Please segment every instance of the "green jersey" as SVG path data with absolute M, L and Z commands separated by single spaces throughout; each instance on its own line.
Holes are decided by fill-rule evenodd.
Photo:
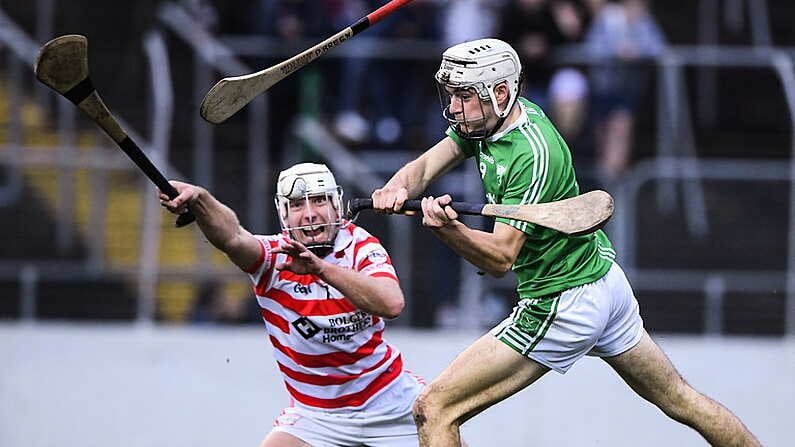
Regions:
M 518 102 L 523 112 L 522 117 L 506 129 L 482 141 L 464 140 L 451 129 L 446 132 L 468 157 L 475 157 L 488 202 L 498 204 L 531 204 L 561 200 L 578 195 L 579 191 L 569 149 L 557 130 L 539 107 L 523 98 L 519 98 Z M 524 222 L 499 218 L 495 220 L 512 226 L 525 233 L 526 239 L 513 266 L 518 280 L 517 291 L 520 299 L 538 297 L 552 294 L 597 280 L 607 273 L 616 254 L 605 233 L 600 230 L 584 236 L 572 236 Z

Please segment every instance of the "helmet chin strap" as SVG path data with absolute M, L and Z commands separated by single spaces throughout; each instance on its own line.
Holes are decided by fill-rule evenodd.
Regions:
M 452 127 L 456 134 L 465 139 L 475 141 L 485 140 L 495 134 L 502 126 L 507 118 L 508 114 L 504 117 L 498 117 L 495 125 L 490 130 L 486 130 L 484 125 L 484 131 L 482 134 L 472 135 L 472 133 L 466 133 L 460 128 L 467 123 L 465 122 L 459 122 Z M 446 119 L 447 117 L 450 122 L 449 113 L 446 109 L 443 113 Z
M 460 130 L 461 125 L 460 124 L 452 128 L 460 137 L 465 139 L 475 141 L 479 141 L 484 140 L 494 135 L 504 122 L 506 118 L 499 118 L 497 122 L 490 131 L 482 133 L 483 134 L 474 135 L 466 133 Z
M 334 244 L 340 228 L 329 230 L 333 231 L 333 235 L 328 241 L 322 242 L 314 242 L 302 243 L 306 248 L 314 254 L 322 259 L 329 255 L 333 250 Z M 291 239 L 300 242 L 300 238 L 295 235 L 294 232 L 302 231 L 301 227 L 291 229 L 288 233 Z M 325 226 L 334 227 L 334 224 L 325 224 Z
M 325 244 L 318 244 L 320 245 L 307 246 L 308 250 L 317 256 L 322 259 L 329 255 L 333 250 L 333 246 Z
M 508 116 L 504 117 L 501 117 L 497 119 L 497 121 L 493 127 L 492 130 L 484 134 L 483 139 L 489 138 L 493 135 L 501 128 L 507 117 Z
M 497 118 L 497 120 L 495 124 L 490 131 L 485 131 L 484 134 L 483 139 L 489 138 L 496 133 L 503 125 L 510 114 L 510 110 L 503 111 L 504 116 L 500 116 L 500 112 L 497 111 L 499 105 L 495 96 L 496 94 L 496 86 L 494 90 L 490 90 L 489 93 L 492 109 L 492 110 Z M 512 109 L 515 104 L 515 101 L 511 106 Z

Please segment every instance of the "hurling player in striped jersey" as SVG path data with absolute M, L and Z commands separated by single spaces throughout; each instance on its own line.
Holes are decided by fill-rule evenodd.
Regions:
M 398 316 L 404 306 L 404 298 L 388 253 L 377 239 L 361 228 L 343 218 L 342 192 L 328 168 L 323 164 L 301 163 L 282 171 L 279 176 L 275 201 L 283 232 L 272 235 L 253 235 L 241 226 L 234 212 L 201 187 L 175 181 L 171 182 L 180 194 L 173 201 L 161 194 L 161 203 L 173 213 L 184 213 L 189 207 L 204 235 L 236 265 L 249 274 L 276 360 L 290 398 L 260 447 L 330 447 L 334 446 L 413 447 L 418 444 L 417 430 L 411 414 L 412 404 L 424 385 L 422 380 L 405 369 L 401 352 L 384 338 L 384 320 Z
M 457 220 L 457 214 L 449 205 L 451 196 L 422 198 L 423 224 L 461 256 L 485 272 L 498 277 L 513 269 L 517 278 L 518 304 L 507 318 L 461 353 L 423 392 L 414 407 L 422 447 L 460 446 L 459 427 L 469 418 L 525 388 L 551 370 L 564 374 L 584 354 L 601 357 L 641 396 L 658 406 L 666 415 L 697 430 L 711 444 L 721 446 L 755 446 L 760 444 L 741 421 L 724 406 L 695 390 L 682 377 L 644 329 L 637 302 L 606 234 L 600 230 L 584 236 L 571 236 L 523 222 L 497 218 L 492 231 L 473 230 Z M 445 119 L 451 124 L 444 139 L 398 171 L 386 185 L 372 194 L 374 209 L 387 213 L 399 211 L 405 200 L 420 196 L 428 184 L 469 157 L 475 160 L 489 204 L 528 204 L 556 201 L 580 194 L 568 146 L 540 107 L 519 96 L 521 84 L 521 64 L 513 47 L 498 39 L 482 39 L 457 45 L 445 50 L 436 78 Z

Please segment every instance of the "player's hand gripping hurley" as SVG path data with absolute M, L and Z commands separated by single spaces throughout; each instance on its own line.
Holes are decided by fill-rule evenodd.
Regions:
M 90 118 L 103 129 L 158 188 L 172 199 L 177 197 L 178 193 L 157 168 L 120 126 L 101 99 L 92 84 L 89 73 L 86 37 L 81 35 L 64 35 L 50 41 L 41 47 L 35 61 L 34 70 L 37 79 L 71 101 Z M 195 217 L 189 211 L 177 217 L 176 226 L 181 227 L 194 221 Z
M 453 202 L 449 204 L 458 214 L 480 215 L 490 217 L 498 217 L 526 222 L 538 225 L 571 235 L 582 235 L 590 233 L 599 229 L 607 222 L 612 215 L 614 207 L 613 199 L 606 191 L 596 190 L 574 197 L 558 201 L 536 204 L 518 205 L 480 204 L 461 202 Z M 348 203 L 348 216 L 353 218 L 360 210 L 373 208 L 372 199 L 354 198 Z M 403 204 L 402 211 L 422 211 L 421 200 L 408 200 Z
M 412 0 L 392 0 L 336 34 L 295 56 L 269 68 L 250 74 L 222 79 L 210 89 L 201 103 L 200 114 L 206 121 L 216 124 L 224 122 L 256 97 L 266 91 L 272 86 L 293 73 L 359 33 L 365 30 Z

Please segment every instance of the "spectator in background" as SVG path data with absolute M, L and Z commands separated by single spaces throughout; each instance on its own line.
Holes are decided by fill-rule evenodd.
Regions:
M 406 126 L 422 126 L 422 116 L 417 116 L 416 111 L 422 108 L 421 98 L 425 96 L 418 81 L 420 74 L 416 72 L 420 61 L 411 59 L 380 58 L 373 52 L 344 60 L 342 65 L 338 88 L 337 113 L 334 120 L 334 129 L 337 134 L 352 143 L 359 144 L 369 142 L 372 136 L 379 145 L 390 145 L 400 142 L 407 132 Z M 431 0 L 420 0 L 390 15 L 366 32 L 367 37 L 400 40 L 435 40 L 439 38 L 437 5 Z M 385 4 L 386 0 L 358 0 L 345 3 L 336 19 L 336 28 L 341 29 Z
M 586 33 L 588 29 L 589 30 L 593 22 L 593 20 L 598 14 L 601 9 L 607 2 L 607 0 L 579 0 L 579 5 L 582 19 L 583 29 Z
M 208 29 L 215 30 L 219 23 L 219 13 L 209 0 L 181 0 L 180 2 L 185 9 L 199 22 Z
M 631 149 L 636 109 L 646 81 L 643 69 L 638 62 L 659 55 L 664 49 L 665 41 L 662 33 L 649 11 L 647 0 L 624 0 L 617 2 L 609 2 L 598 10 L 586 37 L 589 52 L 603 62 L 591 68 L 591 82 L 596 130 L 596 151 L 598 168 L 603 183 L 608 184 L 618 179 L 626 169 L 631 157 Z
M 448 0 L 442 13 L 442 21 L 443 32 L 442 41 L 445 46 L 451 46 L 461 42 L 470 41 L 493 35 L 498 24 L 497 9 L 501 4 L 501 0 Z
M 281 0 L 259 0 L 256 12 L 252 18 L 252 29 L 259 33 L 281 38 L 287 40 L 292 40 L 304 37 L 317 37 L 331 30 L 329 18 L 335 15 L 340 7 L 339 1 Z
M 307 40 L 314 41 L 328 36 L 337 31 L 333 29 L 332 18 L 338 14 L 342 0 L 331 1 L 293 0 L 256 0 L 256 4 L 250 17 L 250 28 L 253 33 L 275 38 L 286 46 L 296 45 L 298 41 Z M 319 88 L 321 68 L 330 61 L 324 60 L 312 64 L 287 77 L 278 84 L 278 88 L 270 89 L 268 93 L 271 110 L 279 112 L 269 113 L 270 148 L 288 147 L 289 135 L 295 117 L 299 114 L 313 115 L 318 113 L 320 98 L 315 93 Z M 284 54 L 252 63 L 259 68 L 271 66 L 284 60 L 292 54 Z M 279 163 L 282 154 L 275 150 L 270 153 L 272 162 Z M 302 46 L 298 45 L 299 49 L 304 50 Z
M 515 46 L 524 67 L 525 90 L 523 94 L 531 99 L 549 113 L 562 135 L 568 139 L 574 139 L 579 135 L 583 126 L 587 103 L 588 92 L 587 81 L 580 71 L 570 67 L 558 68 L 553 61 L 554 48 L 562 44 L 575 43 L 581 39 L 584 33 L 583 14 L 579 6 L 569 0 L 512 0 L 507 3 L 500 14 L 500 38 Z

